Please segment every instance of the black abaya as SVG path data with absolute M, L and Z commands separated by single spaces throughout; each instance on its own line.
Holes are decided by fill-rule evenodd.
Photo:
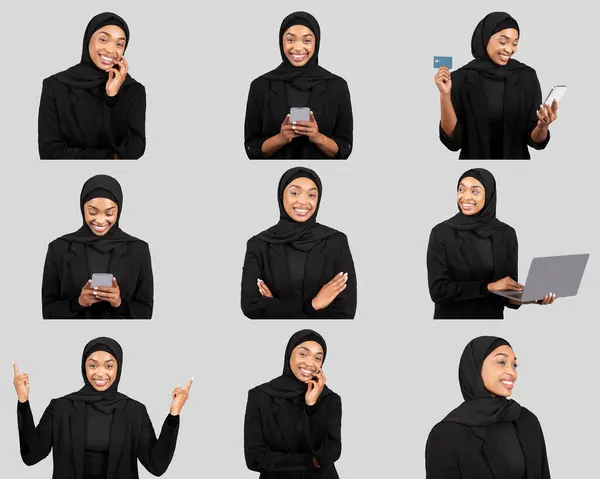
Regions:
M 481 374 L 483 362 L 498 346 L 511 345 L 500 337 L 479 337 L 470 342 L 465 348 L 460 361 L 459 378 L 464 402 L 433 428 L 428 438 L 426 448 L 426 479 L 481 479 L 485 478 L 506 479 L 550 479 L 550 475 L 544 437 L 536 416 L 513 400 L 493 395 L 485 388 Z
M 517 24 L 506 12 L 493 12 L 485 17 L 477 26 L 472 37 L 471 50 L 475 59 L 459 69 L 451 73 L 452 84 L 451 97 L 452 104 L 457 117 L 457 123 L 452 136 L 448 136 L 439 124 L 439 134 L 441 142 L 451 151 L 460 151 L 459 159 L 530 159 L 529 147 L 540 150 L 545 148 L 550 138 L 549 131 L 546 140 L 538 144 L 531 139 L 531 134 L 538 124 L 537 112 L 542 102 L 541 88 L 535 70 L 511 58 L 505 66 L 496 65 L 489 57 L 486 50 L 490 38 L 496 33 L 506 28 L 520 29 Z
M 307 106 L 313 112 L 319 128 L 319 132 L 334 140 L 338 146 L 338 153 L 333 159 L 346 159 L 351 155 L 353 144 L 353 119 L 351 101 L 348 86 L 345 80 L 319 66 L 318 61 L 321 34 L 319 24 L 313 16 L 305 12 L 294 12 L 284 19 L 279 30 L 278 41 L 282 63 L 275 69 L 257 78 L 251 83 L 248 97 L 244 129 L 245 149 L 249 159 L 265 159 L 262 149 L 263 143 L 280 132 L 282 124 L 292 107 Z M 284 52 L 282 42 L 285 31 L 293 25 L 306 25 L 315 35 L 315 51 L 304 67 L 294 67 L 289 61 Z M 271 159 L 330 159 L 324 153 L 304 136 L 296 138 L 267 158 Z
M 323 363 L 328 351 L 324 339 L 317 333 L 311 330 L 297 331 L 290 339 L 285 351 L 283 374 L 276 378 L 249 391 L 244 424 L 244 449 L 247 468 L 260 473 L 260 479 L 339 479 L 334 463 L 341 456 L 341 418 L 342 412 L 341 397 L 325 386 L 315 406 L 306 406 L 305 397 L 307 389 L 306 383 L 300 381 L 294 376 L 289 364 L 291 354 L 294 348 L 305 341 L 314 341 L 319 343 L 324 350 Z M 320 467 L 316 468 L 312 460 L 316 460 Z
M 346 235 L 316 222 L 319 207 L 322 196 L 322 185 L 317 173 L 307 168 L 299 167 L 288 170 L 280 180 L 277 193 L 281 219 L 277 224 L 248 240 L 242 275 L 241 304 L 243 313 L 251 319 L 353 319 L 356 309 L 356 294 L 357 286 L 353 260 Z M 294 221 L 285 211 L 283 204 L 284 190 L 293 180 L 304 176 L 314 181 L 319 194 L 315 211 L 309 219 L 302 223 Z M 340 272 L 348 272 L 347 286 L 327 308 L 316 311 L 312 305 L 312 300 L 324 285 Z M 273 294 L 273 298 L 262 296 L 257 287 L 257 279 L 263 280 Z
M 508 276 L 518 282 L 518 243 L 515 230 L 496 219 L 496 184 L 493 175 L 485 169 L 478 168 L 466 171 L 459 180 L 458 186 L 464 177 L 473 177 L 481 183 L 485 190 L 485 203 L 481 211 L 474 215 L 464 215 L 458 206 L 459 211 L 455 216 L 433 227 L 429 240 L 427 255 L 428 282 L 431 300 L 435 303 L 434 319 L 502 319 L 504 307 L 516 309 L 520 306 L 511 304 L 508 299 L 494 294 L 488 291 L 487 285 Z
M 109 338 L 96 338 L 88 343 L 84 349 L 81 368 L 85 385 L 80 390 L 58 399 L 53 399 L 36 427 L 29 401 L 17 405 L 20 451 L 23 462 L 30 467 L 46 458 L 52 449 L 54 466 L 53 479 L 73 478 L 90 479 L 139 479 L 137 460 L 153 475 L 160 476 L 166 471 L 174 455 L 180 421 L 179 416 L 168 415 L 163 424 L 160 435 L 157 439 L 145 406 L 117 391 L 123 364 L 122 350 L 117 342 Z M 85 362 L 94 351 L 106 351 L 116 358 L 117 366 L 117 376 L 109 389 L 103 392 L 95 390 L 86 377 Z
M 115 179 L 106 175 L 98 175 L 91 178 L 84 184 L 80 197 L 80 208 L 84 222 L 79 230 L 56 239 L 49 244 L 44 268 L 42 284 L 42 311 L 44 319 L 148 319 L 152 318 L 154 285 L 149 247 L 147 243 L 126 233 L 120 229 L 119 224 L 123 201 L 121 187 Z M 121 305 L 116 309 L 105 300 L 88 307 L 84 307 L 79 304 L 79 297 L 84 286 L 94 273 L 112 273 L 117 280 L 121 295 Z M 109 231 L 102 236 L 96 235 L 85 222 L 83 205 L 92 198 L 108 198 L 118 205 L 117 219 Z
M 80 63 L 64 71 L 46 78 L 43 82 L 38 121 L 38 146 L 41 159 L 113 159 L 116 154 L 119 159 L 139 159 L 143 154 L 146 146 L 145 129 L 146 95 L 144 86 L 128 75 L 116 96 L 110 97 L 106 94 L 105 87 L 109 74 L 96 67 L 89 55 L 89 43 L 93 34 L 104 25 L 116 25 L 123 29 L 126 35 L 126 48 L 130 41 L 129 30 L 124 20 L 116 14 L 108 12 L 96 16 L 89 22 L 84 35 L 81 59 Z

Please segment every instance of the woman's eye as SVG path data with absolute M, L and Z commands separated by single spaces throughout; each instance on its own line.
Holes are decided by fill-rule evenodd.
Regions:
M 505 361 L 500 361 L 497 363 L 504 366 L 506 364 Z

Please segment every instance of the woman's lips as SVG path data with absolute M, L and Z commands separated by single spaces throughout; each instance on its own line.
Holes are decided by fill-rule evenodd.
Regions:
M 315 373 L 313 371 L 303 368 L 299 368 L 300 372 L 303 377 L 313 377 Z
M 108 224 L 104 225 L 97 225 L 93 223 L 92 222 L 92 226 L 94 230 L 101 233 L 101 232 L 105 232 L 108 228 L 109 226 Z
M 501 382 L 507 389 L 512 390 L 514 387 L 514 381 L 506 380 L 501 381 Z
M 306 216 L 310 213 L 310 209 L 306 209 L 294 207 L 294 210 L 297 215 L 302 217 Z
M 303 62 L 306 58 L 307 56 L 308 55 L 304 53 L 302 54 L 298 54 L 290 53 L 290 55 L 293 61 L 299 63 Z
M 510 59 L 510 55 L 505 55 L 501 53 L 502 54 L 499 54 L 501 59 L 505 62 L 506 62 Z
M 108 379 L 104 380 L 100 380 L 94 379 L 94 382 L 97 387 L 104 387 L 108 384 L 109 380 Z
M 100 57 L 101 63 L 105 65 L 110 66 L 114 65 L 116 59 L 113 59 L 109 57 L 103 55 L 99 55 Z
M 475 204 L 467 203 L 461 203 L 461 207 L 464 209 L 462 210 L 471 211 L 475 209 Z

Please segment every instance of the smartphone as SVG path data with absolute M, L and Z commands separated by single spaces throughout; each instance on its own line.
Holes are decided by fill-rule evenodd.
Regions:
M 91 288 L 100 287 L 112 287 L 113 278 L 113 274 L 109 273 L 92 273 L 92 281 Z
M 448 69 L 452 69 L 452 57 L 444 56 L 434 56 L 433 63 L 433 67 L 435 68 L 448 67 Z
M 292 123 L 298 121 L 310 121 L 310 108 L 306 107 L 296 108 L 298 107 L 294 107 L 290 109 L 290 120 Z
M 551 106 L 555 98 L 559 104 L 563 96 L 567 89 L 567 85 L 555 85 L 551 90 L 544 101 L 544 104 Z

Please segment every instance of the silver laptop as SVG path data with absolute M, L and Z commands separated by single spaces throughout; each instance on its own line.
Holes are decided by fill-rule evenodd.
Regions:
M 549 293 L 554 293 L 556 298 L 576 296 L 589 258 L 589 254 L 576 254 L 569 255 L 533 258 L 523 291 L 493 291 L 497 295 L 522 302 L 536 301 L 541 300 Z

